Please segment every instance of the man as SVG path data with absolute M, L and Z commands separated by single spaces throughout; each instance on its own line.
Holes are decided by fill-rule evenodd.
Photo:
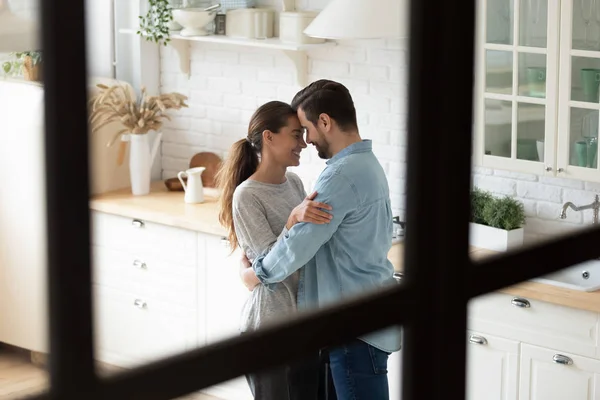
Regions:
M 268 254 L 256 258 L 252 266 L 255 274 L 244 273 L 245 282 L 250 288 L 259 283 L 267 285 L 279 282 L 303 266 L 297 306 L 301 309 L 324 306 L 395 283 L 392 265 L 387 256 L 391 246 L 393 224 L 387 179 L 380 164 L 372 152 L 372 141 L 360 139 L 353 100 L 347 88 L 337 82 L 321 80 L 311 84 L 296 95 L 291 103 L 306 131 L 306 142 L 315 146 L 321 158 L 328 159 L 327 165 L 316 182 L 317 201 L 330 205 L 333 217 L 328 224 L 299 223 L 283 233 L 283 237 L 271 249 Z M 329 349 L 331 371 L 338 400 L 388 400 L 387 364 L 389 353 L 400 350 L 400 335 L 397 327 L 366 335 L 343 345 Z

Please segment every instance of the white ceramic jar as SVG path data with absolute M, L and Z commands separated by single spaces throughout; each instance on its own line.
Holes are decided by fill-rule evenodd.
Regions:
M 318 15 L 318 11 L 295 11 L 291 12 L 280 12 L 280 23 L 279 32 L 281 41 L 286 43 L 307 44 L 316 44 L 325 42 L 325 39 L 317 38 L 313 38 L 306 35 L 303 32 L 314 19 Z

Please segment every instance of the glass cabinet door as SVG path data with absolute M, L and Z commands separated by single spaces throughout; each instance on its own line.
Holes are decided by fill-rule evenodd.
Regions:
M 596 181 L 600 180 L 599 166 L 597 158 L 600 102 L 599 102 L 600 68 L 600 0 L 563 0 L 561 16 L 561 39 L 559 109 L 558 176 Z
M 483 151 L 482 165 L 494 168 L 516 169 L 541 174 L 547 172 L 551 174 L 555 163 L 555 121 L 557 97 L 558 44 L 558 30 L 550 27 L 558 27 L 560 6 L 559 0 L 481 0 L 479 4 L 478 29 L 479 43 L 478 47 L 480 99 L 477 127 L 481 138 L 478 151 Z

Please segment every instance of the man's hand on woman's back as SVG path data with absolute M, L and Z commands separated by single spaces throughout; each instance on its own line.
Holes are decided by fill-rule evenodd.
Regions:
M 239 271 L 240 277 L 243 283 L 248 289 L 249 291 L 253 291 L 253 290 L 260 282 L 255 273 L 250 262 L 245 253 L 243 253 L 240 263 Z

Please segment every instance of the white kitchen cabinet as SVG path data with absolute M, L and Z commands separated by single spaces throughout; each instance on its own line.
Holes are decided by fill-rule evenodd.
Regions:
M 560 0 L 478 0 L 476 55 L 477 67 L 475 101 L 475 164 L 487 167 L 516 170 L 541 175 L 555 173 L 556 159 L 556 122 L 559 64 L 559 24 Z
M 519 391 L 519 400 L 600 400 L 600 361 L 593 359 L 526 344 L 521 344 L 521 375 Z
M 206 305 L 206 343 L 210 344 L 239 335 L 240 317 L 242 308 L 250 293 L 240 280 L 238 271 L 242 252 L 238 249 L 231 254 L 228 240 L 219 236 L 199 234 L 199 247 L 205 242 L 205 255 L 206 285 L 204 294 Z M 253 398 L 244 376 L 203 390 L 204 392 L 226 400 L 252 400 Z
M 151 257 L 144 254 L 120 251 L 100 246 L 92 246 L 93 262 L 93 276 L 92 281 L 99 286 L 111 287 L 126 292 L 134 292 L 140 296 L 152 298 L 161 301 L 193 309 L 197 308 L 196 276 L 198 272 L 196 267 L 182 266 L 163 260 Z
M 197 348 L 199 334 L 203 334 L 203 324 L 198 324 L 198 319 L 203 317 L 203 311 L 198 311 L 197 286 L 203 279 L 197 277 L 197 236 L 195 232 L 117 215 L 97 212 L 92 212 L 92 249 L 96 340 L 95 344 L 98 360 L 121 367 L 131 367 Z
M 502 293 L 489 293 L 472 300 L 469 304 L 469 329 L 493 334 L 497 336 L 523 342 L 529 343 L 595 358 L 598 338 L 598 313 L 585 310 L 581 310 L 531 299 L 517 297 Z
M 0 192 L 0 342 L 32 350 L 45 352 L 48 348 L 47 339 L 48 312 L 47 283 L 47 247 L 44 151 L 43 145 L 44 99 L 43 88 L 40 84 L 0 80 L 0 119 L 2 126 L 0 137 L 0 180 L 3 186 Z
M 106 363 L 126 368 L 133 367 L 197 348 L 197 337 L 195 309 L 178 306 L 148 297 L 138 295 L 135 291 L 127 292 L 103 286 L 94 285 L 94 298 L 96 309 L 96 344 L 97 358 Z
M 477 39 L 477 74 L 475 96 L 475 134 L 474 163 L 479 166 L 589 181 L 600 181 L 599 165 L 597 154 L 600 103 L 598 97 L 598 84 L 600 80 L 600 31 L 595 26 L 599 6 L 594 0 L 479 0 Z
M 239 335 L 240 310 L 250 293 L 242 284 L 238 275 L 240 255 L 238 250 L 231 256 L 227 241 L 221 237 L 159 224 L 140 219 L 92 211 L 92 242 L 94 298 L 95 304 L 96 353 L 99 361 L 127 368 L 187 351 Z M 202 391 L 226 400 L 253 399 L 244 376 Z
M 600 78 L 600 31 L 596 25 L 600 14 L 600 4 L 593 0 L 561 0 L 560 49 L 560 61 L 558 109 L 558 141 L 557 164 L 559 176 L 599 182 L 600 176 L 597 154 L 600 106 L 598 93 Z
M 132 217 L 126 217 L 112 214 L 97 212 L 92 212 L 92 243 L 102 247 L 128 252 L 134 255 L 141 255 L 158 259 L 177 265 L 196 267 L 197 259 L 197 232 L 156 223 Z
M 467 400 L 516 400 L 518 389 L 518 372 L 519 342 L 500 338 L 492 335 L 469 331 L 468 335 L 467 358 Z

